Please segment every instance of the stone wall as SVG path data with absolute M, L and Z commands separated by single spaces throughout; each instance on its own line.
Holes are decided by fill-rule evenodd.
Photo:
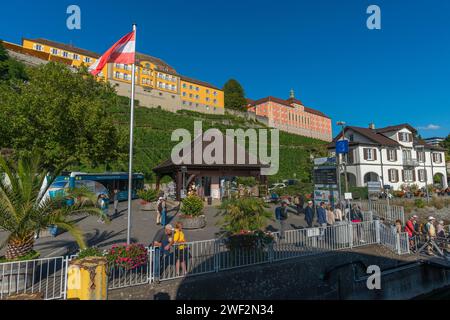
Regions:
M 178 280 L 164 281 L 158 284 L 136 287 L 110 292 L 109 299 L 175 299 L 196 300 L 211 299 L 215 300 L 276 299 L 280 300 L 297 299 L 409 299 L 450 284 L 449 272 L 436 267 L 426 266 L 419 264 L 409 257 L 399 257 L 378 246 L 372 246 L 352 251 L 331 253 L 320 256 L 290 260 L 278 263 L 262 265 L 210 274 Z M 381 278 L 381 290 L 368 290 L 366 285 L 367 277 L 366 270 L 369 265 L 377 265 L 383 270 Z

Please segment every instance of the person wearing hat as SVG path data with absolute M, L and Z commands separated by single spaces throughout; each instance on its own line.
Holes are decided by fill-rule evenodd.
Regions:
M 414 248 L 414 239 L 417 234 L 416 233 L 415 227 L 414 225 L 416 222 L 416 217 L 418 217 L 414 215 L 407 221 L 405 226 L 405 230 L 408 234 L 408 236 L 410 243 L 410 248 Z
M 436 227 L 437 231 L 436 234 L 437 238 L 445 238 L 444 222 L 445 221 L 441 220 L 438 222 L 437 229 Z
M 173 225 L 169 224 L 157 232 L 153 240 L 152 244 L 155 249 L 153 257 L 154 266 L 154 270 L 156 280 L 159 281 L 160 271 L 160 266 L 162 261 L 165 261 L 166 257 L 169 253 L 172 241 L 172 237 L 174 230 Z
M 434 255 L 433 250 L 433 248 L 430 242 L 433 241 L 436 237 L 435 220 L 435 218 L 431 216 L 428 219 L 428 223 L 426 224 L 427 236 L 428 245 L 427 249 L 428 253 L 430 256 Z
M 156 223 L 157 225 L 161 225 L 161 221 L 163 208 L 163 203 L 164 199 L 163 197 L 159 197 L 159 198 L 156 205 L 157 207 L 157 214 Z
M 313 219 L 314 215 L 313 207 L 313 203 L 312 201 L 308 201 L 307 207 L 305 209 L 305 219 L 307 223 L 308 227 L 308 228 L 312 228 Z

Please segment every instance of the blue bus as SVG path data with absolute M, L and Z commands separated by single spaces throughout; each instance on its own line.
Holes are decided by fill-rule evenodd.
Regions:
M 49 197 L 53 198 L 59 195 L 64 195 L 64 189 L 71 187 L 79 187 L 83 186 L 86 187 L 98 197 L 103 194 L 107 196 L 112 202 L 113 198 L 113 193 L 115 189 L 120 190 L 118 195 L 119 201 L 124 201 L 128 200 L 128 173 L 123 172 L 107 173 L 88 173 L 66 172 L 57 177 L 48 190 Z M 144 175 L 140 173 L 134 173 L 133 176 L 132 199 L 138 199 L 137 191 L 144 188 Z

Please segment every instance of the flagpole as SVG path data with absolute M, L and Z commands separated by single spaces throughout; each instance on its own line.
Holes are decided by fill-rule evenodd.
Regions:
M 131 242 L 131 223 L 132 201 L 133 174 L 133 155 L 134 133 L 134 111 L 135 89 L 135 67 L 136 61 L 134 57 L 134 61 L 132 67 L 132 71 L 131 94 L 131 101 L 130 106 L 131 104 L 130 125 L 130 134 L 129 165 L 129 174 L 128 197 L 128 215 L 127 236 L 127 244 L 129 245 Z M 135 42 L 136 40 L 136 24 L 133 24 L 133 30 L 135 33 Z

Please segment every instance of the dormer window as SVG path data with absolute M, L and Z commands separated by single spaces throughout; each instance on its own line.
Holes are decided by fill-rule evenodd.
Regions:
M 413 138 L 411 133 L 401 132 L 398 133 L 398 138 L 400 142 L 412 142 Z

